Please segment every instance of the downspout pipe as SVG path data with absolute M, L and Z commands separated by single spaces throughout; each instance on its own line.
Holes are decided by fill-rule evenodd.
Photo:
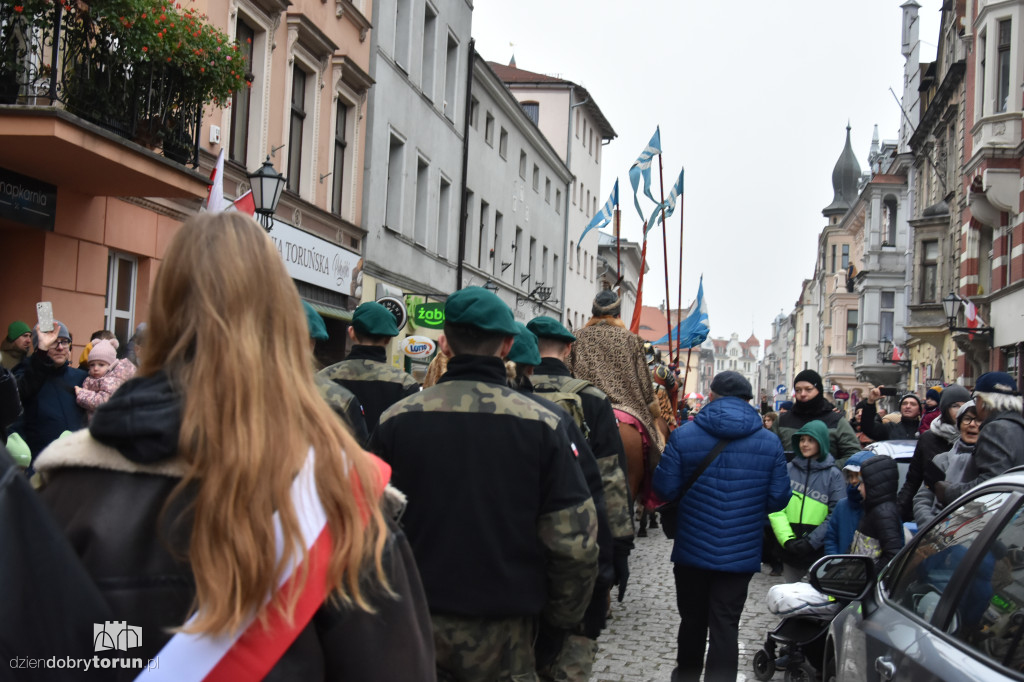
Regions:
M 472 91 L 473 73 L 478 56 L 475 49 L 475 39 L 471 38 L 468 47 L 469 57 L 468 61 L 466 96 L 464 116 L 462 162 L 461 172 L 462 176 L 461 184 L 458 256 L 456 274 L 456 290 L 461 290 L 463 286 L 465 253 L 468 224 L 468 196 L 467 181 L 469 146 L 469 134 L 472 105 Z

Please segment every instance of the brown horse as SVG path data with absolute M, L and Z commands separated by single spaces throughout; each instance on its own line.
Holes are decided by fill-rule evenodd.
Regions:
M 637 535 L 645 538 L 649 518 L 651 522 L 651 527 L 656 527 L 656 522 L 649 506 L 651 498 L 650 479 L 658 458 L 644 458 L 641 433 L 633 426 L 620 422 L 618 426 L 627 462 L 627 480 L 633 505 L 639 505 L 641 512 L 640 525 Z M 663 418 L 657 417 L 654 425 L 667 443 L 670 429 Z

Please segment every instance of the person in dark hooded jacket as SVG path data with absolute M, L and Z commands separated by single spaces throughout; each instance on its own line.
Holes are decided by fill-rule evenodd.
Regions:
M 861 464 L 860 490 L 864 500 L 864 514 L 856 531 L 850 550 L 851 554 L 874 556 L 876 570 L 880 570 L 897 554 L 904 544 L 903 526 L 897 499 L 897 491 L 899 484 L 898 466 L 893 458 L 883 455 L 875 455 Z
M 885 386 L 878 386 L 871 389 L 868 396 L 862 412 L 861 425 L 862 431 L 874 441 L 895 440 L 917 440 L 921 421 L 922 403 L 918 396 L 911 393 L 904 394 L 899 400 L 900 421 L 894 423 L 880 422 L 875 419 L 877 412 L 876 401 L 882 397 L 881 390 Z
M 828 429 L 823 422 L 816 420 L 808 423 L 792 436 L 792 446 L 799 454 L 790 461 L 787 467 L 793 494 L 784 510 L 770 514 L 769 519 L 775 537 L 782 549 L 783 573 L 786 582 L 797 582 L 814 561 L 822 555 L 827 531 L 827 521 L 837 503 L 846 498 L 845 481 L 828 449 L 829 443 Z
M 784 413 L 780 410 L 780 416 L 773 429 L 780 439 L 786 451 L 786 459 L 790 460 L 799 455 L 799 450 L 791 449 L 792 437 L 797 431 L 811 421 L 818 420 L 824 423 L 828 431 L 828 444 L 826 449 L 841 467 L 851 455 L 861 451 L 862 447 L 853 428 L 843 414 L 834 410 L 834 405 L 825 399 L 822 380 L 819 374 L 813 370 L 804 370 L 794 377 L 794 402 L 792 408 Z
M 954 384 L 942 390 L 939 401 L 940 416 L 931 422 L 930 428 L 919 436 L 903 487 L 899 491 L 898 497 L 902 518 L 907 521 L 913 520 L 913 498 L 920 488 L 923 478 L 924 467 L 938 454 L 949 451 L 960 435 L 957 423 L 957 414 L 961 406 L 971 399 L 970 393 L 965 387 Z

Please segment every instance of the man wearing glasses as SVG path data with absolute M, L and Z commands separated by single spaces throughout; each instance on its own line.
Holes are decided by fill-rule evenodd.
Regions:
M 24 410 L 22 421 L 12 430 L 21 435 L 30 448 L 33 460 L 48 445 L 66 431 L 76 431 L 85 425 L 84 411 L 77 405 L 74 387 L 81 386 L 88 375 L 86 371 L 70 367 L 72 337 L 67 327 L 55 319 L 53 330 L 49 332 L 33 331 L 35 352 L 24 361 L 24 370 L 18 378 L 18 388 Z

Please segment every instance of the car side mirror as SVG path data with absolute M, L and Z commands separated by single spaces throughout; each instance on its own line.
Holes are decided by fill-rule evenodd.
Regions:
M 842 600 L 861 600 L 870 589 L 876 577 L 873 557 L 858 555 L 828 555 L 816 561 L 809 571 L 811 585 L 821 593 Z

